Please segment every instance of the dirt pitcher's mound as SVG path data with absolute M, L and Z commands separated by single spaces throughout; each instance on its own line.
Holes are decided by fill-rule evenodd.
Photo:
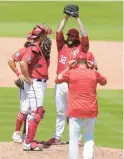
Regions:
M 0 146 L 0 159 L 68 159 L 68 145 L 61 145 L 55 146 L 55 145 L 43 150 L 44 151 L 37 151 L 39 152 L 33 151 L 29 151 L 27 152 L 22 150 L 22 144 L 16 144 L 11 142 L 7 143 L 2 143 L 1 141 Z M 105 148 L 99 147 L 95 147 L 94 159 L 123 159 L 123 155 L 124 151 L 119 149 Z M 83 148 L 80 148 L 80 158 L 82 158 L 82 154 Z

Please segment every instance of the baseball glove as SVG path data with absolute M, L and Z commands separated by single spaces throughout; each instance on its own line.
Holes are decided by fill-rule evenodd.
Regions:
M 50 57 L 51 50 L 52 40 L 51 42 L 50 38 L 47 37 L 47 38 L 43 40 L 41 44 L 41 48 L 46 60 L 48 60 Z
M 18 79 L 14 81 L 15 85 L 21 89 L 24 89 L 24 81 L 20 79 Z
M 71 5 L 67 5 L 64 7 L 64 11 L 63 12 L 67 15 L 73 17 L 78 17 L 79 15 L 79 7 L 76 5 L 75 5 L 69 4 Z

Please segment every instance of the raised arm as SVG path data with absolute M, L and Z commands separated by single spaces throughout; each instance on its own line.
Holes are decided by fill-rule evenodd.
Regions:
M 88 52 L 89 48 L 89 42 L 88 35 L 84 27 L 84 26 L 81 21 L 79 17 L 77 17 L 75 18 L 79 26 L 80 31 L 82 36 L 81 39 L 81 43 L 82 51 L 86 53 Z
M 55 83 L 59 84 L 60 83 L 67 82 L 68 84 L 69 78 L 69 70 L 75 66 L 76 62 L 75 60 L 71 60 L 68 64 L 68 65 L 57 77 L 56 76 Z
M 69 70 L 69 68 L 67 68 L 64 70 L 59 74 L 58 75 L 55 79 L 55 83 L 57 84 L 65 82 L 69 81 L 68 80 L 68 73 L 67 73 Z
M 83 37 L 87 37 L 88 35 L 84 26 L 81 21 L 79 17 L 76 17 L 77 23 L 78 23 L 81 34 Z
M 63 32 L 63 30 L 67 21 L 69 18 L 68 14 L 67 16 L 66 14 L 65 16 L 60 23 L 57 29 L 57 33 Z
M 67 21 L 69 17 L 67 14 L 62 20 L 58 27 L 57 31 L 56 32 L 56 38 L 57 48 L 59 52 L 65 43 L 64 35 L 63 34 L 63 30 Z

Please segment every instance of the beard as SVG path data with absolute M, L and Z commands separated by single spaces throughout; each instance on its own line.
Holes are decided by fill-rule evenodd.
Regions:
M 73 41 L 67 41 L 67 43 L 70 47 L 73 43 Z
M 79 45 L 80 41 L 79 43 L 79 40 L 72 40 L 74 41 L 70 40 L 67 40 L 67 44 L 69 47 L 73 47 L 74 46 Z

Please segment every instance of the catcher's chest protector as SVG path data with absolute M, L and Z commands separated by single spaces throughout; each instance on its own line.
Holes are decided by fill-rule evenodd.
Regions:
M 48 65 L 43 53 L 42 54 L 41 48 L 37 46 L 36 48 L 36 46 L 32 46 L 32 48 L 31 49 L 33 54 L 35 54 L 35 58 L 33 60 L 31 64 L 32 65 L 32 69 L 42 75 L 48 76 Z

